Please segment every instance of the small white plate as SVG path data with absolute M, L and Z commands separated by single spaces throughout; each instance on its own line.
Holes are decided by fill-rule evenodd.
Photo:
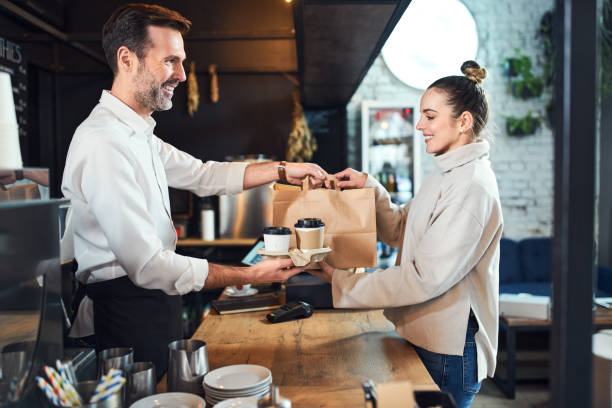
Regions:
M 238 397 L 249 397 L 254 396 L 258 394 L 265 393 L 269 393 L 270 387 L 270 382 L 266 382 L 261 386 L 250 388 L 243 391 L 221 390 L 213 388 L 207 387 L 205 388 L 205 392 L 207 397 L 211 397 L 219 399 L 224 399 Z
M 252 287 L 246 290 L 242 291 L 236 291 L 232 288 L 231 287 L 227 287 L 225 291 L 225 295 L 232 297 L 241 297 L 250 296 L 258 293 L 258 291 L 256 288 L 252 288 Z
M 175 392 L 165 393 L 152 395 L 141 399 L 132 404 L 129 408 L 206 408 L 206 403 L 202 398 L 194 394 Z
M 206 403 L 210 405 L 210 406 L 214 406 L 222 401 L 229 399 L 238 398 L 255 398 L 258 400 L 266 397 L 270 395 L 270 393 L 268 392 L 261 392 L 263 393 L 254 394 L 247 396 L 230 396 L 218 398 L 206 395 Z
M 221 402 L 215 405 L 216 408 L 257 408 L 258 398 L 254 397 L 250 397 L 246 398 L 232 398 Z
M 271 371 L 264 366 L 245 364 L 233 365 L 219 368 L 206 374 L 203 380 L 205 386 L 221 390 L 232 391 L 236 391 L 254 388 L 266 383 L 271 377 Z

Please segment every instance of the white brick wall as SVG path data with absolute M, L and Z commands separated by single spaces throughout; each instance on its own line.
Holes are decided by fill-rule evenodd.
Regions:
M 545 107 L 551 96 L 550 90 L 539 98 L 528 100 L 520 100 L 506 93 L 508 79 L 503 76 L 502 62 L 505 57 L 513 56 L 517 47 L 522 54 L 529 55 L 535 64 L 534 71 L 540 73 L 541 48 L 536 33 L 542 15 L 553 7 L 553 0 L 463 0 L 476 21 L 479 38 L 477 61 L 490 72 L 483 84 L 489 96 L 490 114 L 488 132 L 493 135 L 491 157 L 499 185 L 505 223 L 504 236 L 515 239 L 531 236 L 550 236 L 552 232 L 553 204 L 553 141 L 551 129 L 543 125 L 534 135 L 519 137 L 507 136 L 505 128 L 505 116 L 523 117 L 529 111 L 545 115 Z M 402 83 L 393 76 L 379 55 L 347 107 L 348 129 L 348 158 L 350 167 L 360 168 L 360 105 L 362 100 L 377 100 L 413 105 L 418 112 L 419 101 L 423 91 L 412 88 Z M 428 174 L 433 169 L 433 162 L 425 153 L 422 162 L 422 175 Z

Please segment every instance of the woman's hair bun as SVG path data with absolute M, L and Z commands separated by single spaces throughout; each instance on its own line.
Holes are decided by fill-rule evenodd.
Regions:
M 481 68 L 479 64 L 472 60 L 468 60 L 463 63 L 461 67 L 462 72 L 466 78 L 476 83 L 476 84 L 480 84 L 487 76 L 487 72 L 485 68 Z

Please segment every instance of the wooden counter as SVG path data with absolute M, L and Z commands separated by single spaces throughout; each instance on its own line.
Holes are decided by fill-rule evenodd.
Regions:
M 265 366 L 272 371 L 274 383 L 280 386 L 281 394 L 290 398 L 294 407 L 360 407 L 365 404 L 361 384 L 370 378 L 376 382 L 404 381 L 410 380 L 416 389 L 438 389 L 411 345 L 393 331 L 393 325 L 384 318 L 380 310 L 368 311 L 317 310 L 311 318 L 270 325 L 265 317 L 266 312 L 257 312 L 229 315 L 212 314 L 206 317 L 192 338 L 206 341 L 210 370 L 229 365 L 250 363 Z
M 177 247 L 204 246 L 250 246 L 254 245 L 258 238 L 222 238 L 216 239 L 212 241 L 207 241 L 197 238 L 186 238 L 177 240 Z

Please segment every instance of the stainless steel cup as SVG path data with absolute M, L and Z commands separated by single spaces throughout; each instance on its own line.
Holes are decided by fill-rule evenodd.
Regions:
M 128 347 L 123 348 L 112 348 L 104 350 L 98 353 L 98 378 L 100 378 L 104 375 L 106 375 L 111 368 L 119 369 L 123 371 L 123 377 L 128 369 L 133 363 L 133 349 Z
M 170 392 L 186 392 L 200 395 L 204 395 L 203 385 L 202 383 L 204 375 L 208 372 L 209 368 L 206 349 L 206 342 L 197 340 L 178 340 L 169 344 L 169 363 L 167 377 L 167 390 Z
M 9 402 L 16 402 L 21 394 L 25 385 L 27 376 L 31 369 L 32 365 L 32 359 L 35 347 L 35 342 L 31 341 L 25 341 L 6 345 L 2 349 L 0 361 L 0 400 L 7 398 Z
M 89 403 L 99 381 L 85 381 L 77 383 L 76 388 L 82 400 L 83 404 L 81 407 L 86 408 L 123 408 L 125 404 L 123 404 L 125 392 L 125 386 L 120 390 L 103 401 L 95 403 Z
M 29 372 L 32 362 L 32 358 L 35 346 L 35 343 L 30 341 L 25 341 L 6 345 L 2 350 L 0 365 L 0 377 L 7 380 L 12 380 L 19 379 Z
M 128 406 L 140 399 L 156 393 L 156 376 L 155 367 L 152 362 L 135 362 L 127 371 L 127 406 Z

